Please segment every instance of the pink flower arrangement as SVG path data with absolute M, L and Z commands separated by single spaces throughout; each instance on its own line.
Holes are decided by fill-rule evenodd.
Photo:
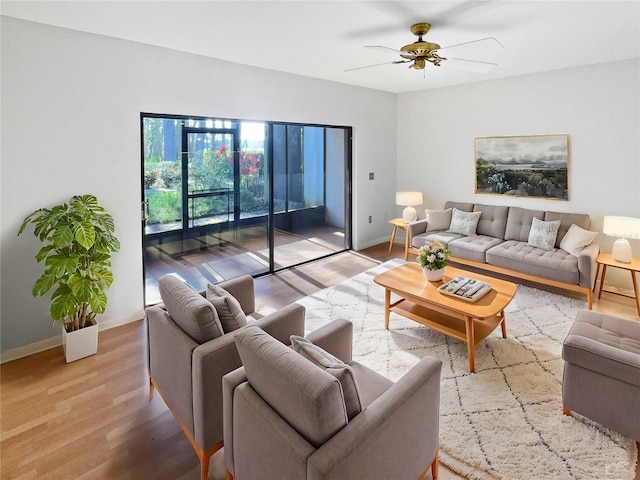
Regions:
M 417 259 L 420 263 L 421 267 L 430 270 L 438 270 L 444 268 L 448 263 L 448 259 L 451 254 L 451 251 L 445 247 L 440 241 L 435 241 L 431 243 L 420 247 Z

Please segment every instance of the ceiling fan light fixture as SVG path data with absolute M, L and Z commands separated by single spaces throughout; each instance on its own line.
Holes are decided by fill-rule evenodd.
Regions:
M 409 67 L 419 70 L 424 69 L 426 64 L 426 60 L 423 58 L 417 58 L 413 61 L 415 62 Z
M 447 61 L 447 57 L 456 64 L 467 70 L 485 73 L 497 65 L 496 63 L 476 60 L 470 60 L 462 58 L 453 58 L 449 55 L 446 57 L 440 55 L 438 51 L 448 49 L 448 53 L 456 56 L 451 49 L 472 44 L 485 44 L 489 43 L 494 47 L 498 46 L 503 49 L 504 47 L 498 40 L 493 37 L 488 37 L 477 40 L 462 43 L 442 48 L 439 44 L 425 41 L 421 38 L 430 30 L 431 25 L 427 23 L 418 23 L 411 26 L 411 32 L 419 37 L 417 41 L 406 45 L 400 48 L 400 50 L 378 45 L 367 46 L 366 48 L 373 48 L 387 52 L 399 53 L 402 60 L 396 60 L 388 63 L 392 64 L 411 63 L 408 67 L 418 70 L 425 70 L 427 63 L 439 67 L 443 61 Z M 345 71 L 356 70 L 384 64 L 372 65 L 345 70 Z

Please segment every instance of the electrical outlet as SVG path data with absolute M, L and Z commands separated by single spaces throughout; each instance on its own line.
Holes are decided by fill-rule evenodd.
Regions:
M 374 172 L 369 172 L 369 180 L 374 180 Z
M 372 216 L 369 216 L 368 219 L 368 223 L 372 223 Z

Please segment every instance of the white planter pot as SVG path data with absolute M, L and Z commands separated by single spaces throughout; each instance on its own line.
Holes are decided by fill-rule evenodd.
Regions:
M 426 268 L 423 268 L 423 274 L 425 278 L 427 281 L 436 282 L 442 280 L 444 272 L 444 268 L 436 270 L 430 270 Z
M 69 363 L 77 360 L 97 353 L 98 339 L 98 324 L 90 326 L 68 333 L 63 326 L 62 328 L 63 336 L 63 346 L 67 363 Z

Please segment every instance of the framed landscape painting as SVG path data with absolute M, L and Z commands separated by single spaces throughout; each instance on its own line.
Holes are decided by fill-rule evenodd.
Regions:
M 568 199 L 569 134 L 554 134 L 548 135 L 475 137 L 475 149 L 476 193 L 522 196 L 564 200 Z

